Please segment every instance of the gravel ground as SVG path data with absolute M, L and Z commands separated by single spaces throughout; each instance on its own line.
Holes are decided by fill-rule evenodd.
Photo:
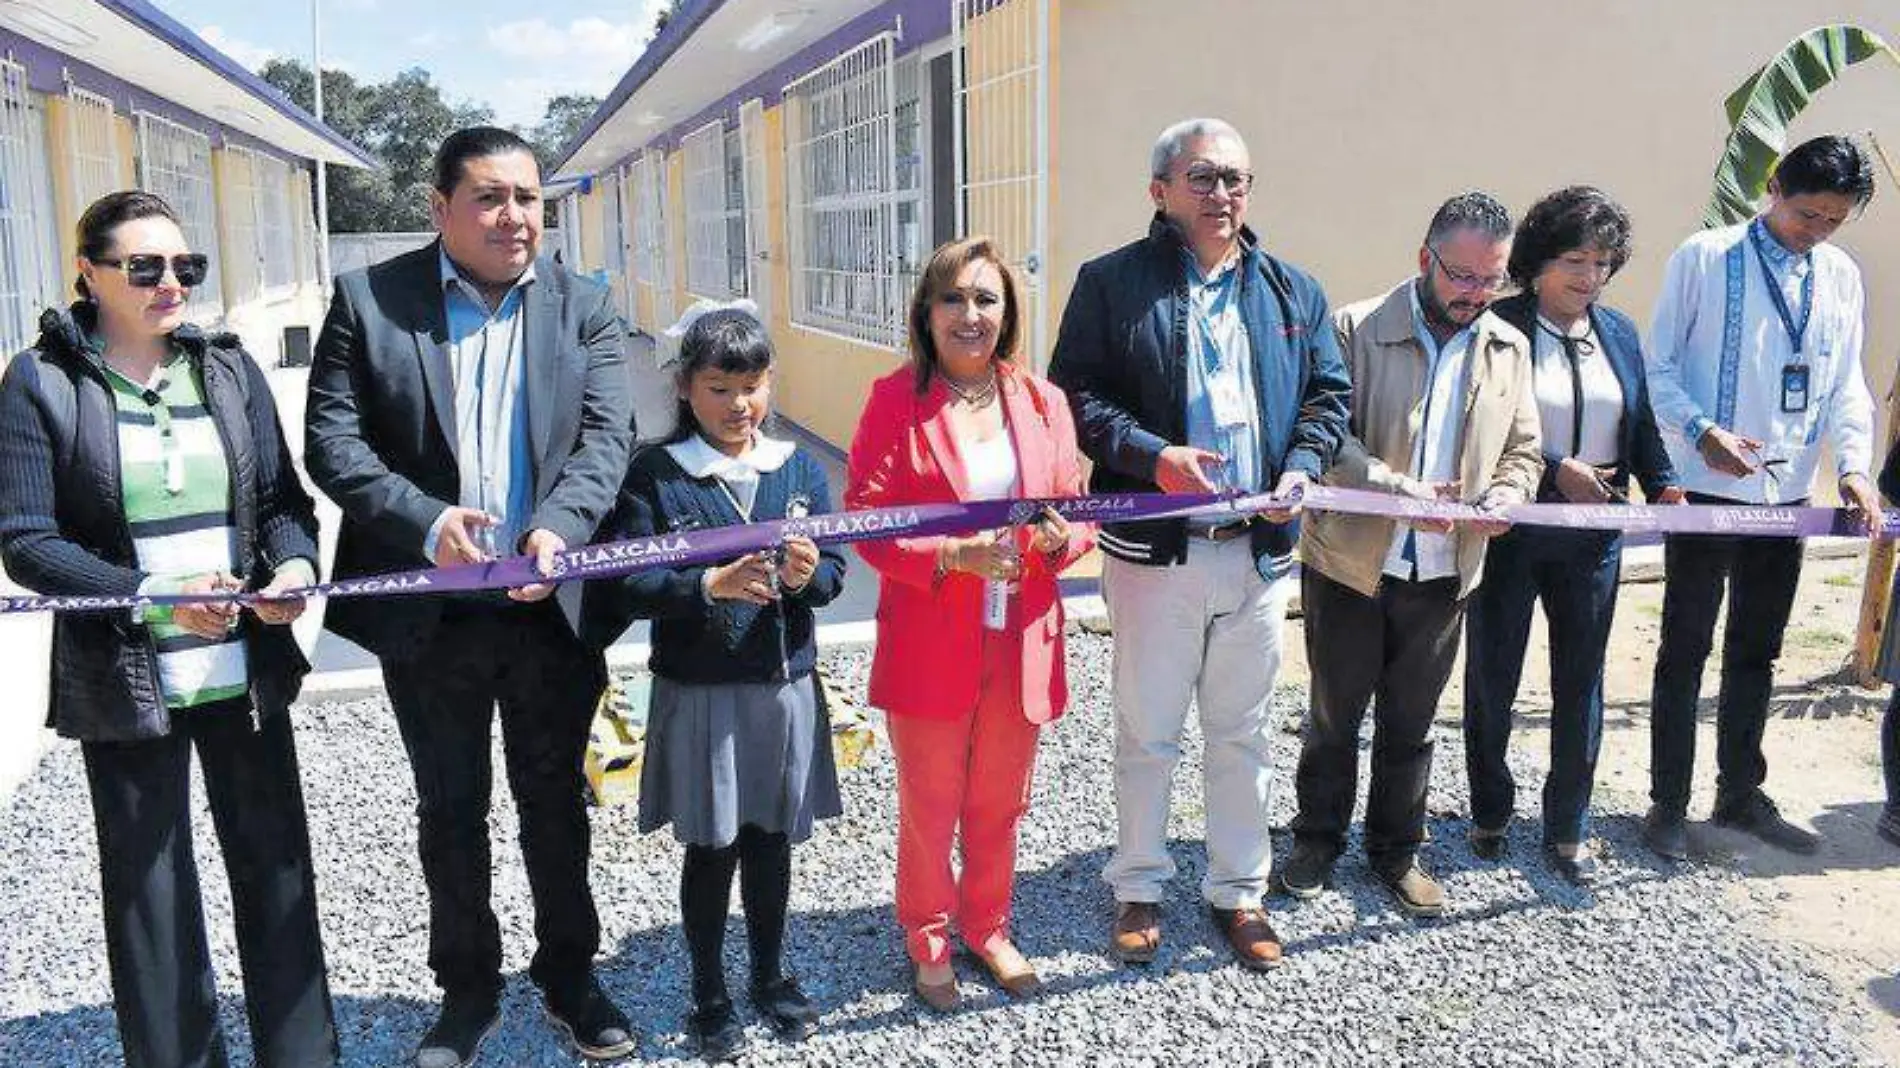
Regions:
M 1287 966 L 1263 976 L 1233 966 L 1196 901 L 1203 858 L 1198 737 L 1189 739 L 1176 789 L 1173 850 L 1182 871 L 1164 908 L 1166 939 L 1159 960 L 1144 968 L 1118 968 L 1103 953 L 1112 901 L 1099 876 L 1114 830 L 1107 640 L 1078 634 L 1070 645 L 1075 711 L 1046 734 L 1019 862 L 1017 936 L 1051 987 L 1036 1004 L 1009 1005 L 968 960 L 959 962 L 968 1009 L 947 1019 L 924 1015 L 907 993 L 908 974 L 889 905 L 894 861 L 894 795 L 890 763 L 880 755 L 844 777 L 847 812 L 797 851 L 790 953 L 807 991 L 827 1009 L 820 1034 L 799 1047 L 780 1044 L 755 1022 L 749 1064 L 1116 1064 L 1851 1065 L 1876 1063 L 1854 1034 L 1872 1023 L 1849 1017 L 1799 952 L 1761 936 L 1753 904 L 1727 868 L 1660 869 L 1637 842 L 1640 798 L 1598 799 L 1607 880 L 1591 894 L 1560 883 L 1538 862 L 1535 825 L 1520 820 L 1505 864 L 1483 865 L 1462 844 L 1466 792 L 1456 733 L 1440 733 L 1428 861 L 1446 882 L 1453 907 L 1445 919 L 1420 923 L 1403 918 L 1349 850 L 1335 888 L 1306 905 L 1272 899 L 1273 920 L 1290 945 Z M 392 718 L 381 698 L 309 704 L 298 712 L 299 743 L 346 1065 L 400 1065 L 431 1018 L 434 996 L 426 967 L 426 909 L 414 848 L 413 793 Z M 0 1065 L 119 1065 L 99 929 L 93 837 L 77 747 L 60 744 L 0 817 Z M 663 1064 L 692 1056 L 681 1034 L 688 993 L 676 902 L 679 849 L 666 834 L 638 837 L 630 809 L 596 812 L 594 883 L 604 922 L 603 981 L 642 1031 L 641 1058 Z M 497 907 L 507 936 L 505 1025 L 486 1048 L 483 1065 L 564 1066 L 583 1063 L 557 1046 L 525 975 L 532 919 L 504 781 L 496 776 Z M 202 812 L 197 839 L 228 1032 L 238 1064 L 250 1064 L 224 877 Z M 1276 828 L 1291 816 L 1295 735 L 1277 738 Z M 828 658 L 842 693 L 862 695 L 865 656 L 848 652 Z M 728 975 L 743 988 L 743 924 L 736 907 L 728 942 Z M 1542 755 L 1513 754 L 1534 806 Z M 1289 689 L 1277 701 L 1290 714 L 1305 698 Z

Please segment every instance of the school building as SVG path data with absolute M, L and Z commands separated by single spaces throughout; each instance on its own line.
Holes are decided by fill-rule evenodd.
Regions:
M 106 192 L 136 187 L 158 193 L 179 213 L 188 243 L 211 257 L 212 274 L 191 296 L 191 319 L 238 333 L 258 360 L 273 366 L 287 355 L 306 355 L 323 314 L 311 176 L 314 161 L 355 168 L 375 165 L 366 153 L 280 95 L 275 89 L 145 0 L 6 0 L 0 3 L 0 352 L 8 356 L 34 342 L 42 309 L 73 300 L 74 225 L 86 206 Z
M 1148 152 L 1156 133 L 1177 118 L 1211 114 L 1233 122 L 1248 141 L 1259 180 L 1248 218 L 1275 251 L 1315 272 L 1336 304 L 1377 294 L 1415 270 L 1417 245 L 1433 207 L 1462 188 L 1487 188 L 1519 212 L 1544 192 L 1583 181 L 1605 187 L 1630 208 L 1637 225 L 1637 253 L 1605 298 L 1646 323 L 1669 251 L 1698 225 L 1726 132 L 1723 99 L 1788 41 L 1815 25 L 1852 22 L 1900 42 L 1900 19 L 1889 0 L 1617 0 L 1468 7 L 1369 0 L 824 0 L 687 0 L 574 140 L 555 176 L 579 182 L 560 202 L 568 261 L 608 278 L 633 324 L 653 333 L 695 297 L 749 295 L 764 308 L 781 354 L 777 404 L 783 413 L 838 446 L 847 444 L 870 381 L 904 358 L 903 314 L 917 270 L 936 244 L 962 233 L 999 237 L 1032 289 L 1029 360 L 1041 368 L 1078 265 L 1145 232 Z M 1839 238 L 1864 266 L 1869 295 L 1868 373 L 1877 397 L 1887 394 L 1900 348 L 1900 185 L 1883 169 L 1875 204 Z M 1820 94 L 1793 134 L 1870 131 L 1900 166 L 1900 67 L 1875 57 Z

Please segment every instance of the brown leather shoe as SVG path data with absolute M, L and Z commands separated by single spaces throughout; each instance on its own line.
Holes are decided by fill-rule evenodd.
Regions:
M 955 1011 L 961 1007 L 962 1001 L 959 988 L 954 973 L 947 982 L 937 983 L 928 983 L 923 980 L 920 968 L 913 976 L 913 989 L 919 999 L 929 1008 L 939 1013 L 947 1013 Z
M 1401 872 L 1379 872 L 1381 879 L 1392 893 L 1401 911 L 1413 917 L 1438 917 L 1445 911 L 1445 895 L 1442 887 L 1413 860 Z
M 1237 961 L 1245 968 L 1264 971 L 1278 966 L 1282 963 L 1283 947 L 1264 910 L 1255 907 L 1230 910 L 1215 907 L 1210 909 L 1213 920 L 1224 936 Z
M 988 955 L 979 952 L 975 954 L 996 983 L 1012 998 L 1018 1000 L 1032 999 L 1042 991 L 1043 983 L 1033 967 L 1014 945 L 1005 939 L 988 947 L 990 951 Z
M 1122 963 L 1147 963 L 1153 960 L 1161 939 L 1158 904 L 1149 902 L 1125 902 L 1119 904 L 1111 942 L 1111 954 Z

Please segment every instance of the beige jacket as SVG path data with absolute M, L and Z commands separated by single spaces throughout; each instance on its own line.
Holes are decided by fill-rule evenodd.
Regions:
M 1414 331 L 1408 280 L 1386 295 L 1338 309 L 1334 322 L 1352 381 L 1351 432 L 1324 481 L 1329 485 L 1403 492 L 1423 414 L 1428 359 Z M 1521 333 L 1488 310 L 1477 321 L 1467 379 L 1463 436 L 1457 451 L 1463 500 L 1511 504 L 1533 500 L 1541 477 L 1540 420 L 1534 393 L 1530 343 Z M 1391 519 L 1314 511 L 1302 517 L 1302 564 L 1369 597 L 1377 593 L 1395 526 Z M 1460 527 L 1456 535 L 1460 598 L 1469 594 L 1480 578 L 1487 540 Z

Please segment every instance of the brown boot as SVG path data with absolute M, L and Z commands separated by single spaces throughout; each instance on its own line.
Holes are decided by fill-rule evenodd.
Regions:
M 1245 968 L 1264 971 L 1282 964 L 1283 947 L 1264 910 L 1256 907 L 1231 910 L 1212 907 L 1210 911 L 1215 924 L 1222 932 L 1237 961 Z
M 1158 904 L 1147 902 L 1125 902 L 1119 904 L 1117 916 L 1112 935 L 1111 950 L 1113 957 L 1124 963 L 1147 963 L 1153 960 L 1161 938 Z
M 1426 918 L 1441 916 L 1445 909 L 1445 897 L 1442 887 L 1412 859 L 1402 870 L 1378 873 L 1381 879 L 1394 896 L 1401 911 L 1413 917 Z

